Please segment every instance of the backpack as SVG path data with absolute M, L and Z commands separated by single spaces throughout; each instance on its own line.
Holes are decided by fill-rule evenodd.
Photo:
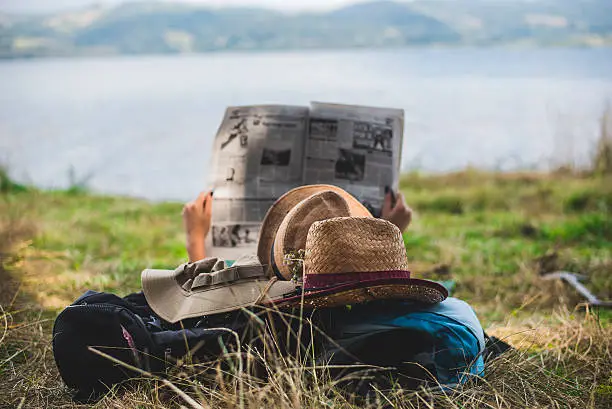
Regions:
M 378 388 L 393 387 L 392 383 L 398 383 L 405 389 L 416 389 L 422 386 L 452 388 L 475 376 L 483 376 L 486 345 L 484 332 L 472 308 L 466 302 L 450 297 L 441 303 L 431 306 L 399 301 L 379 301 L 338 310 L 321 311 L 319 315 L 324 315 L 329 336 L 335 340 L 336 345 L 328 349 L 320 361 L 339 366 L 348 366 L 356 360 L 360 363 L 388 369 L 373 375 L 376 381 L 358 382 L 354 376 L 350 388 L 360 394 L 368 393 L 374 384 Z
M 175 325 L 163 322 L 149 307 L 142 292 L 122 298 L 112 294 L 88 291 L 59 314 L 54 323 L 52 344 L 55 361 L 61 377 L 66 385 L 75 392 L 74 397 L 77 401 L 94 401 L 115 385 L 120 384 L 129 379 L 139 377 L 139 373 L 114 362 L 90 350 L 92 348 L 136 368 L 155 374 L 163 374 L 170 362 L 170 358 L 180 358 L 197 345 L 203 342 L 205 347 L 198 349 L 198 357 L 214 357 L 222 353 L 221 341 L 227 345 L 233 344 L 233 338 L 228 331 L 210 329 L 222 327 L 243 333 L 248 321 L 238 313 L 217 316 L 188 321 Z
M 367 394 L 373 385 L 389 385 L 389 379 L 397 380 L 406 388 L 416 388 L 423 385 L 445 385 L 449 387 L 465 382 L 471 375 L 482 376 L 484 369 L 485 346 L 484 333 L 472 309 L 464 302 L 452 297 L 437 305 L 427 306 L 392 300 L 317 310 L 305 313 L 306 320 L 291 320 L 271 314 L 260 314 L 258 319 L 272 325 L 286 342 L 279 342 L 282 354 L 293 354 L 302 346 L 312 346 L 311 330 L 296 331 L 301 322 L 310 322 L 327 336 L 314 338 L 317 362 L 341 368 L 357 363 L 388 368 L 361 382 L 353 381 L 341 385 L 358 394 Z M 88 291 L 58 315 L 53 328 L 53 352 L 60 375 L 67 386 L 75 391 L 75 400 L 94 401 L 111 387 L 142 375 L 89 350 L 91 347 L 135 368 L 163 376 L 168 367 L 198 346 L 193 359 L 213 360 L 221 356 L 228 345 L 236 346 L 234 333 L 238 334 L 242 344 L 259 342 L 251 325 L 255 311 L 250 313 L 243 310 L 192 319 L 173 324 L 161 320 L 149 307 L 142 292 L 122 298 L 112 294 Z M 354 369 L 332 370 L 332 375 L 339 379 Z M 288 338 L 284 334 L 302 334 L 302 339 Z

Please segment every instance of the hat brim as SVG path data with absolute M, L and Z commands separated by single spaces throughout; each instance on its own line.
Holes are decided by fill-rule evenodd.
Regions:
M 269 271 L 270 265 L 271 252 L 276 234 L 283 220 L 292 208 L 305 199 L 317 193 L 330 190 L 337 193 L 345 199 L 349 207 L 349 211 L 353 216 L 360 217 L 372 217 L 371 213 L 356 198 L 337 186 L 319 184 L 321 185 L 309 185 L 296 188 L 281 196 L 271 207 L 268 211 L 262 223 L 258 242 L 257 255 L 262 265 Z
M 262 279 L 250 279 L 231 282 L 197 291 L 188 292 L 181 288 L 175 279 L 175 270 L 158 270 L 148 269 L 143 271 L 141 276 L 143 292 L 152 310 L 163 319 L 171 323 L 190 318 L 233 311 L 238 309 L 255 305 L 266 292 L 261 304 L 274 303 L 287 295 L 295 292 L 295 283 L 288 281 L 273 281 Z
M 448 296 L 448 290 L 442 285 L 433 281 L 421 279 L 394 279 L 381 279 L 341 285 L 314 290 L 305 290 L 302 294 L 281 299 L 273 303 L 280 307 L 287 307 L 301 305 L 308 308 L 323 308 L 354 304 L 359 304 L 370 301 L 389 299 L 400 299 L 408 301 L 414 301 L 426 304 L 434 304 L 444 301 Z

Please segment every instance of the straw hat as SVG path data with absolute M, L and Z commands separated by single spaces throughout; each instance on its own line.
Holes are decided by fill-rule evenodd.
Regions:
M 372 217 L 369 211 L 354 197 L 339 187 L 328 185 L 309 185 L 293 189 L 278 199 L 269 210 L 264 218 L 260 232 L 257 254 L 268 275 L 275 275 L 282 280 L 291 280 L 294 275 L 290 266 L 285 260 L 291 253 L 305 248 L 307 234 L 310 227 L 314 222 L 340 216 Z
M 411 300 L 429 304 L 439 303 L 448 297 L 448 292 L 441 284 L 428 280 L 413 278 L 408 268 L 406 253 L 402 236 L 398 227 L 387 221 L 373 218 L 337 217 L 330 219 L 314 222 L 308 232 L 304 251 L 302 282 L 302 294 L 279 300 L 277 304 L 289 305 L 302 303 L 306 306 L 316 308 L 353 304 L 379 299 L 396 299 Z
M 296 282 L 271 280 L 265 274 L 263 267 L 255 255 L 241 257 L 230 266 L 223 260 L 215 258 L 207 258 L 197 262 L 184 264 L 173 270 L 159 270 L 147 269 L 142 272 L 141 278 L 144 295 L 153 311 L 166 321 L 174 323 L 184 319 L 231 311 L 259 304 L 268 304 L 279 300 L 287 296 L 295 294 Z

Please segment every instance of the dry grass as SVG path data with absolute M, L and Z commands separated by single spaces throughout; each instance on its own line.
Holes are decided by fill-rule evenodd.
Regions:
M 332 377 L 327 366 L 315 366 L 307 357 L 301 360 L 276 354 L 273 346 L 263 351 L 245 347 L 243 355 L 230 352 L 220 359 L 233 364 L 220 366 L 218 362 L 177 366 L 168 375 L 169 383 L 147 377 L 127 388 L 113 390 L 94 406 L 102 408 L 166 407 L 227 408 L 241 407 L 252 408 L 270 407 L 355 408 L 393 407 L 402 408 L 521 408 L 608 408 L 612 403 L 612 328 L 603 326 L 593 314 L 573 316 L 566 310 L 551 317 L 509 323 L 490 330 L 493 334 L 506 337 L 517 349 L 488 364 L 485 378 L 470 381 L 455 391 L 439 392 L 430 390 L 408 391 L 397 388 L 378 390 L 366 399 L 355 399 L 337 385 L 362 380 L 372 372 L 365 369 L 339 380 Z M 3 377 L 2 398 L 6 407 L 86 407 L 72 402 L 58 378 L 49 347 L 48 323 L 42 322 L 39 316 L 29 316 L 26 323 L 20 323 L 5 313 L 5 336 L 2 340 L 3 349 L 20 347 L 3 362 Z M 256 360 L 265 362 L 265 378 L 250 376 L 248 370 Z
M 607 408 L 612 406 L 612 315 L 605 311 L 583 311 L 575 294 L 560 283 L 541 281 L 540 272 L 562 268 L 587 274 L 590 286 L 603 298 L 612 296 L 612 219 L 612 193 L 610 179 L 571 175 L 493 174 L 472 171 L 442 176 L 408 175 L 401 185 L 418 216 L 406 240 L 410 259 L 418 272 L 432 277 L 456 281 L 456 295 L 472 303 L 490 334 L 505 338 L 518 349 L 487 365 L 485 379 L 473 380 L 453 392 L 378 390 L 368 401 L 353 399 L 323 365 L 315 365 L 305 354 L 299 359 L 279 355 L 272 342 L 264 350 L 246 346 L 241 354 L 227 352 L 220 363 L 180 364 L 169 372 L 169 379 L 180 392 L 158 380 L 145 378 L 126 389 L 113 390 L 94 407 L 105 408 L 193 407 L 258 407 L 364 408 L 368 407 L 447 408 Z M 178 204 L 151 204 L 135 200 L 94 196 L 79 192 L 38 192 L 4 182 L 0 210 L 0 407 L 92 407 L 73 403 L 57 374 L 50 347 L 51 325 L 58 310 L 88 288 L 125 294 L 139 288 L 138 272 L 146 266 L 172 266 L 184 260 Z M 266 381 L 248 371 L 254 362 L 264 362 Z

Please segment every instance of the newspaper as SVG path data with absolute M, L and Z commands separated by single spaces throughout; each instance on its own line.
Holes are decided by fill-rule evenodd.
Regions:
M 227 259 L 235 259 L 242 254 L 255 252 L 261 223 L 268 209 L 280 196 L 297 186 L 322 183 L 339 186 L 355 196 L 376 216 L 380 215 L 385 186 L 398 189 L 403 135 L 404 113 L 401 109 L 378 108 L 313 102 L 309 107 L 266 105 L 258 106 L 228 107 L 213 144 L 212 180 L 214 191 L 212 230 L 207 242 L 207 253 Z

